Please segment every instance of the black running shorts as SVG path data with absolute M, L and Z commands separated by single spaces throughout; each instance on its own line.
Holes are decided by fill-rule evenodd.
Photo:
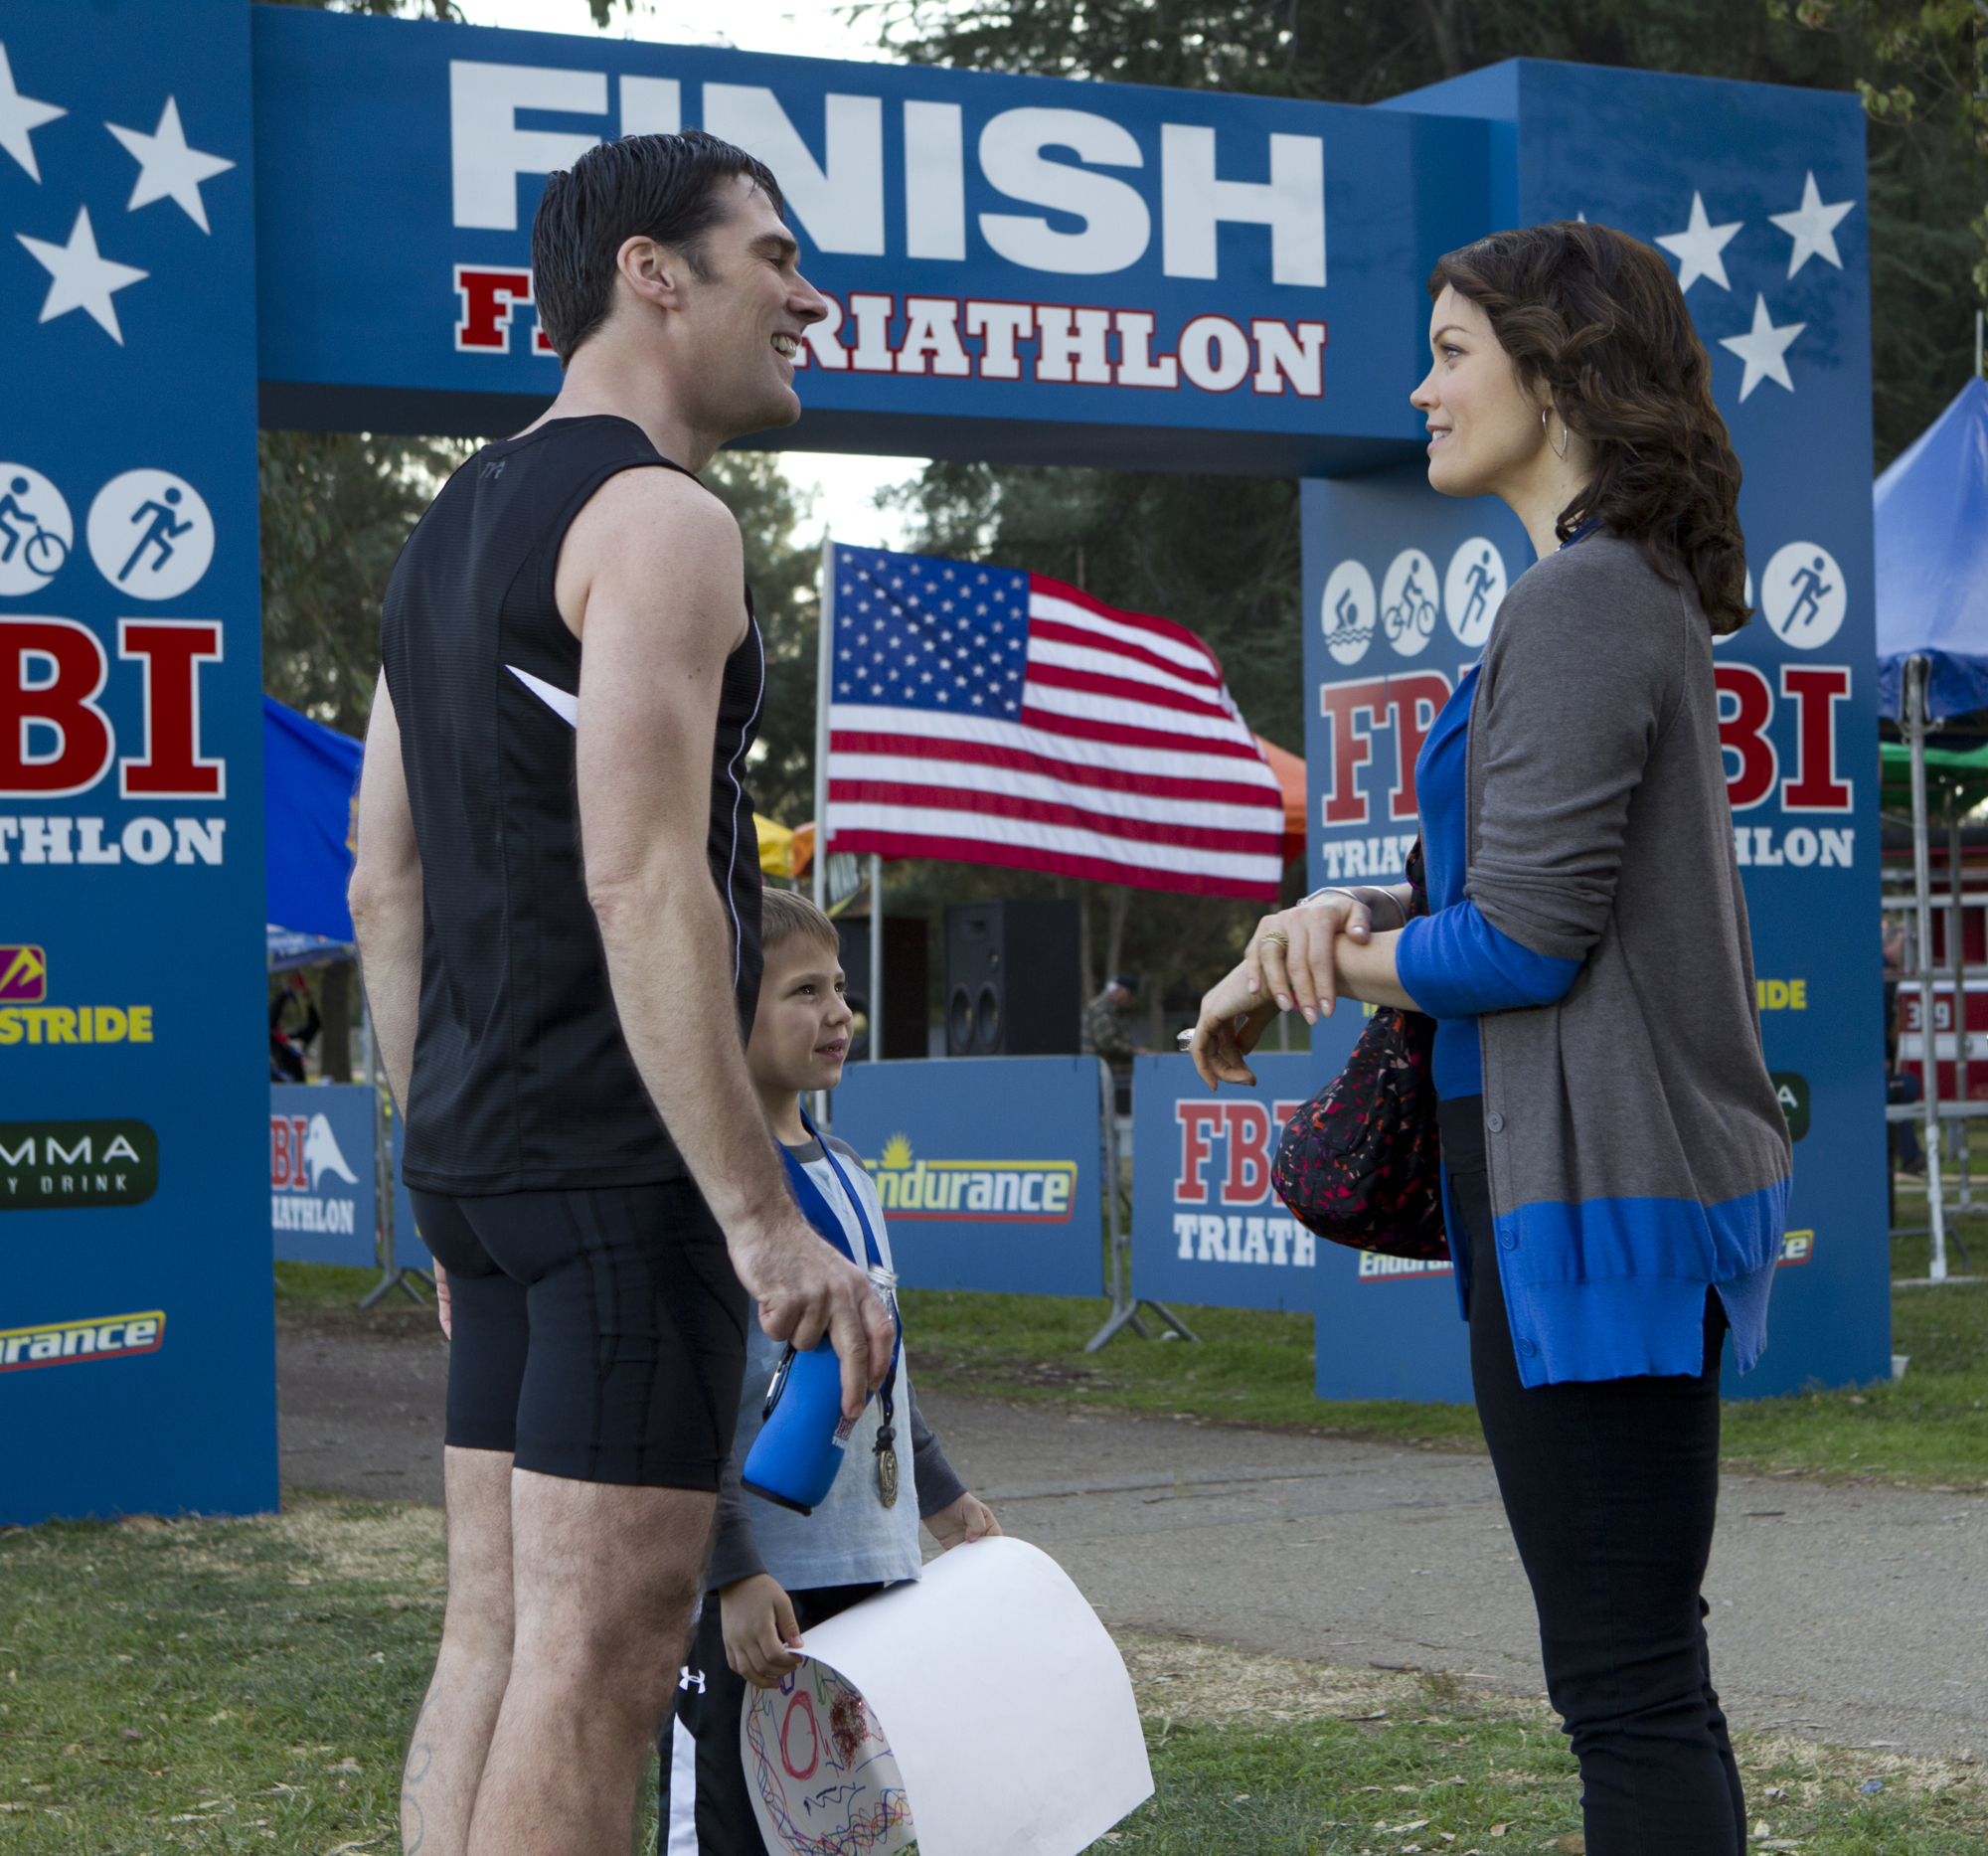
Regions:
M 696 1185 L 685 1180 L 659 1184 L 460 1198 L 414 1192 L 419 1234 L 449 1277 L 452 1327 L 445 1440 L 453 1446 L 511 1453 L 518 1468 L 580 1481 L 716 1491 L 734 1438 L 744 1372 L 748 1299 L 732 1268 L 722 1234 Z

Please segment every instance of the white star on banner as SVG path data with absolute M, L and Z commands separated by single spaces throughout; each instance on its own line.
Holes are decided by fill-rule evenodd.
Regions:
M 1685 293 L 1700 276 L 1710 277 L 1721 289 L 1731 289 L 1721 253 L 1744 222 L 1738 222 L 1716 227 L 1710 225 L 1701 194 L 1695 190 L 1687 228 L 1684 232 L 1658 237 L 1654 242 L 1681 259 L 1680 288 Z
M 1768 216 L 1770 222 L 1793 240 L 1787 275 L 1793 277 L 1811 256 L 1819 256 L 1839 270 L 1843 267 L 1834 237 L 1834 229 L 1855 207 L 1855 201 L 1826 204 L 1822 200 L 1811 170 L 1806 176 L 1801 206 L 1793 212 Z
M 116 291 L 148 276 L 150 272 L 100 257 L 86 207 L 80 209 L 67 248 L 17 234 L 16 238 L 53 277 L 38 321 L 43 323 L 81 307 L 121 346 L 123 340 L 111 297 Z
M 1739 356 L 1745 364 L 1740 399 L 1742 404 L 1763 378 L 1771 379 L 1791 393 L 1794 389 L 1784 358 L 1785 352 L 1807 325 L 1799 322 L 1777 328 L 1772 324 L 1762 296 L 1757 293 L 1751 328 L 1745 335 L 1722 338 L 1720 345 Z
M 16 87 L 4 46 L 0 43 L 0 145 L 32 179 L 39 183 L 41 178 L 30 136 L 32 130 L 67 114 L 67 109 L 22 95 Z
M 236 162 L 188 147 L 174 96 L 168 95 L 155 132 L 150 135 L 107 122 L 104 126 L 142 166 L 126 209 L 131 211 L 167 197 L 175 201 L 204 233 L 211 231 L 199 184 L 234 167 Z

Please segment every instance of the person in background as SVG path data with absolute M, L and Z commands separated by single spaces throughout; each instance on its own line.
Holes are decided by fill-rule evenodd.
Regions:
M 1129 1016 L 1139 986 L 1136 975 L 1122 971 L 1087 1005 L 1082 1023 L 1080 1049 L 1083 1054 L 1104 1058 L 1112 1066 L 1116 1111 L 1121 1114 L 1130 1113 L 1130 1071 L 1132 1058 L 1148 1054 L 1145 1047 L 1135 1042 Z
M 1899 983 L 1905 972 L 1906 936 L 1903 922 L 1887 924 L 1883 936 L 1885 1056 L 1888 1105 L 1918 1103 L 1924 1097 L 1920 1078 L 1899 1068 L 1900 1020 Z M 1907 1120 L 1889 1124 L 1895 1169 L 1916 1177 L 1924 1172 L 1924 1158 L 1916 1124 Z
M 920 1576 L 919 1520 L 945 1549 L 1002 1532 L 994 1517 L 954 1474 L 917 1406 L 900 1350 L 892 1407 L 907 1420 L 912 1487 L 900 1496 L 894 1448 L 878 1449 L 882 1403 L 874 1399 L 848 1438 L 843 1464 L 826 1498 L 806 1516 L 745 1493 L 741 1468 L 762 1423 L 762 1402 L 783 1350 L 752 1320 L 735 1448 L 724 1472 L 705 1599 L 673 1715 L 659 1740 L 658 1849 L 665 1856 L 765 1856 L 742 1757 L 740 1724 L 746 1685 L 772 1689 L 799 1664 L 801 1633 L 893 1583 Z M 853 1256 L 866 1256 L 865 1221 L 889 1270 L 891 1254 L 882 1205 L 861 1159 L 845 1142 L 817 1136 L 802 1118 L 805 1092 L 834 1089 L 840 1081 L 852 1030 L 834 925 L 809 899 L 768 888 L 761 902 L 762 978 L 746 1064 L 771 1128 L 841 1222 Z
M 306 1063 L 309 1044 L 321 1033 L 323 1021 L 303 974 L 293 970 L 272 985 L 269 1009 L 270 1082 L 281 1084 L 302 1084 L 308 1081 Z M 302 1023 L 294 1032 L 288 1028 L 291 1006 L 299 1006 Z

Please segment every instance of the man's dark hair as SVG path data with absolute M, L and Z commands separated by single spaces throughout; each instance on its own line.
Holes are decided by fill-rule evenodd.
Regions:
M 729 216 L 721 185 L 737 175 L 746 175 L 784 217 L 784 200 L 770 170 L 744 150 L 697 129 L 678 133 L 628 136 L 590 148 L 569 170 L 551 173 L 534 220 L 532 246 L 534 291 L 540 323 L 565 366 L 579 347 L 601 326 L 610 309 L 617 252 L 629 238 L 647 237 L 679 253 L 697 277 L 707 277 L 701 251 L 706 235 Z

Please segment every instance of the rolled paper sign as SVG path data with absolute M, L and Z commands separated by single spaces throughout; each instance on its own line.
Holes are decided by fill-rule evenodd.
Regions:
M 950 1551 L 928 1565 L 919 1581 L 897 1585 L 805 1633 L 805 1663 L 776 1690 L 748 1690 L 741 1722 L 742 1750 L 762 1837 L 773 1856 L 896 1852 L 915 1839 L 920 1856 L 1077 1856 L 1154 1791 L 1132 1686 L 1118 1650 L 1080 1592 L 1049 1556 L 1021 1541 L 996 1537 Z

